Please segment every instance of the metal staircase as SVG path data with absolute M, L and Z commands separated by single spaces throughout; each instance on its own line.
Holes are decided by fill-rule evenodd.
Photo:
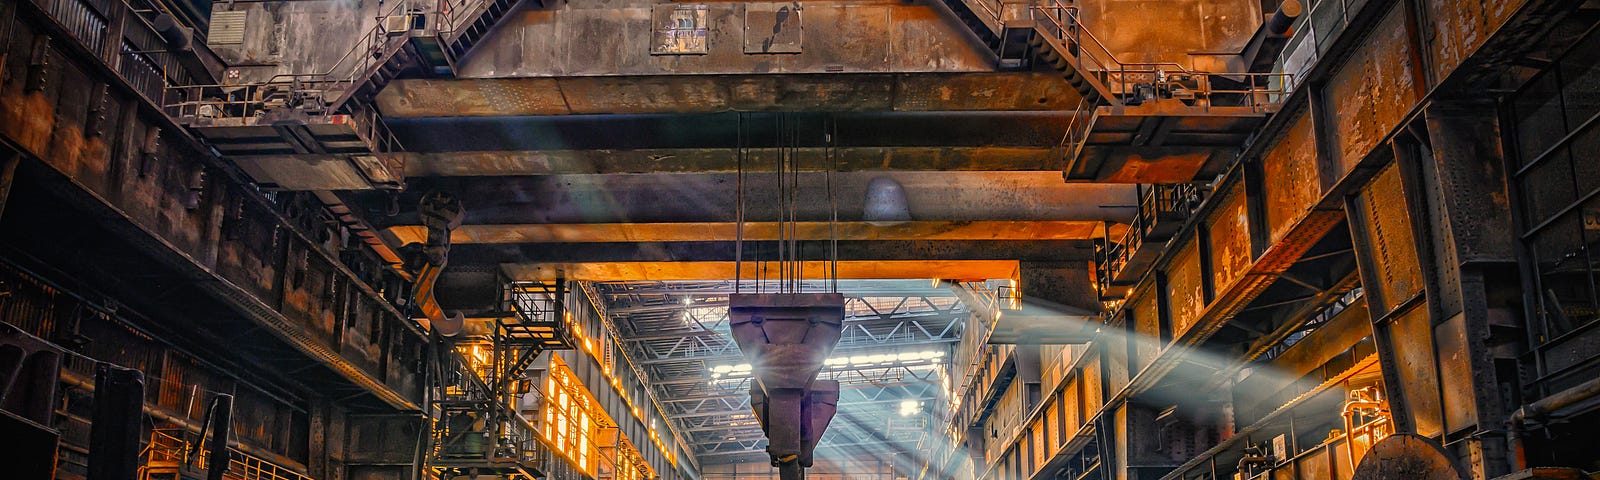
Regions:
M 404 148 L 390 131 L 374 102 L 376 97 L 392 80 L 406 75 L 429 76 L 454 76 L 457 62 L 512 10 L 517 0 L 401 0 L 379 13 L 374 26 L 359 35 L 355 44 L 327 69 L 314 73 L 277 75 L 259 83 L 170 87 L 164 91 L 166 113 L 195 132 L 261 184 L 274 189 L 327 191 L 401 188 L 404 179 L 400 163 L 391 156 Z
M 438 346 L 442 355 L 437 364 L 442 380 L 436 387 L 431 406 L 435 414 L 427 466 L 447 476 L 459 474 L 491 475 L 514 478 L 580 479 L 585 475 L 536 432 L 533 426 L 512 407 L 535 380 L 527 374 L 535 360 L 546 351 L 572 349 L 574 344 L 568 335 L 564 302 L 566 296 L 565 281 L 552 283 L 510 282 L 502 292 L 501 314 L 486 329 L 469 326 L 465 337 L 457 341 L 442 341 Z M 469 360 L 458 346 L 485 343 L 490 351 L 487 361 Z
M 454 75 L 456 63 L 467 55 L 515 6 L 519 0 L 441 0 L 438 13 L 438 34 L 422 41 L 427 47 L 422 49 L 430 61 L 436 75 Z
M 1029 15 L 1026 4 L 1014 3 L 1007 3 L 1003 0 L 946 0 L 944 2 L 961 21 L 989 48 L 996 53 L 1000 68 L 1023 69 L 1030 66 L 1031 54 L 1030 38 L 1033 37 L 1031 23 L 1025 20 Z M 1011 21 L 1004 21 L 1009 17 Z

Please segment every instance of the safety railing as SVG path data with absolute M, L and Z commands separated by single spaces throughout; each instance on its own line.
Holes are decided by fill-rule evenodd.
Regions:
M 959 380 L 950 396 L 958 402 L 952 405 L 955 411 L 948 419 L 950 425 L 958 425 L 963 429 L 979 415 L 984 405 L 983 399 L 992 396 L 996 390 L 987 382 L 998 377 L 990 375 L 1000 370 L 1001 362 L 1010 355 L 1014 347 L 1007 345 L 989 345 L 989 340 L 1005 311 L 1020 308 L 1020 296 L 1014 284 L 1005 281 L 963 282 L 956 286 L 961 292 L 962 301 L 976 303 L 969 306 L 970 315 L 961 340 L 956 347 L 957 351 L 951 365 L 951 377 Z
M 1287 73 L 1211 72 L 1195 71 L 1174 62 L 1123 62 L 1091 31 L 1085 27 L 1078 7 L 1064 4 L 1059 0 L 1046 0 L 1047 4 L 1030 7 L 1036 30 L 1064 48 L 1059 53 L 1079 60 L 1083 74 L 1092 77 L 1112 93 L 1126 100 L 1137 101 L 1144 97 L 1153 98 L 1158 96 L 1183 99 L 1197 106 L 1207 108 L 1214 106 L 1245 107 L 1262 112 L 1286 99 L 1292 82 Z M 1213 84 L 1213 78 L 1229 78 L 1243 88 L 1219 88 Z
M 154 476 L 164 470 L 176 473 L 188 468 L 206 471 L 210 469 L 210 454 L 211 446 L 201 442 L 192 441 L 189 432 L 179 429 L 158 428 L 152 431 L 150 440 L 141 455 L 143 463 L 139 469 L 141 480 L 158 478 Z M 242 480 L 312 480 L 309 476 L 304 475 L 261 458 L 230 448 L 228 469 L 223 478 Z M 179 475 L 171 478 L 183 478 Z
M 494 0 L 439 0 L 439 4 L 435 14 L 438 16 L 437 33 L 440 39 L 447 39 L 452 42 L 456 40 L 460 32 L 470 25 Z
M 216 120 L 234 118 L 258 118 L 269 111 L 284 108 L 297 108 L 309 114 L 331 114 L 335 112 L 337 99 L 344 92 L 323 90 L 322 87 L 339 86 L 335 83 L 301 83 L 290 81 L 228 86 L 214 85 L 201 85 L 166 88 L 166 113 L 175 118 Z M 357 135 L 367 141 L 375 153 L 402 151 L 402 145 L 376 109 L 364 109 L 353 113 L 358 116 L 351 125 L 357 129 Z
M 1192 184 L 1173 184 L 1169 185 L 1151 185 L 1142 187 L 1137 214 L 1120 242 L 1105 244 L 1096 250 L 1097 278 L 1102 291 L 1109 289 L 1115 276 L 1122 271 L 1142 247 L 1143 242 L 1149 239 L 1157 225 L 1165 225 L 1184 221 L 1198 208 L 1204 199 L 1204 195 L 1200 188 Z
M 163 100 L 162 91 L 168 84 L 181 84 L 192 81 L 190 74 L 144 15 L 162 12 L 157 6 L 134 0 L 34 0 L 34 4 L 88 50 L 97 54 L 140 94 L 153 104 L 160 105 Z M 120 30 L 121 36 L 109 35 Z
M 1087 97 L 1081 97 L 1077 106 L 1071 114 L 1067 129 L 1059 146 L 1064 154 L 1063 158 L 1069 159 L 1078 158 L 1081 154 L 1083 148 L 1088 144 L 1089 136 L 1097 119 L 1098 109 Z
M 1166 62 L 1121 62 L 1100 39 L 1083 25 L 1078 7 L 1063 4 L 1058 0 L 1047 0 L 1049 4 L 1031 7 L 1036 31 L 1054 43 L 1059 55 L 1075 58 L 1079 63 L 1079 74 L 1091 78 L 1121 104 L 1137 104 L 1149 100 L 1168 98 L 1177 99 L 1205 113 L 1216 107 L 1244 108 L 1252 112 L 1267 113 L 1284 101 L 1293 87 L 1293 75 L 1286 73 L 1222 73 L 1194 71 L 1176 63 Z M 1085 99 L 1074 113 L 1059 146 L 1068 159 L 1078 158 L 1088 143 L 1100 109 Z M 1224 88 L 1215 84 L 1220 78 L 1241 86 L 1236 88 Z
M 410 19 L 421 13 L 417 3 L 408 0 L 397 2 L 376 16 L 374 25 L 358 36 L 356 43 L 330 66 L 319 72 L 275 75 L 262 82 L 241 84 L 173 86 L 167 88 L 163 104 L 171 117 L 187 118 L 250 117 L 283 106 L 298 107 L 310 113 L 325 114 L 335 113 L 374 75 L 407 40 L 412 29 L 412 21 L 406 21 L 406 30 L 395 32 L 385 30 L 386 18 L 401 16 Z M 374 139 L 387 140 L 386 132 L 374 132 Z
M 433 403 L 441 418 L 434 421 L 428 465 L 437 466 L 498 459 L 509 459 L 538 469 L 548 480 L 584 480 L 592 478 L 539 432 L 539 427 L 509 407 L 510 399 L 504 398 L 490 386 L 497 380 L 486 364 L 476 366 L 456 349 L 450 349 L 445 363 L 455 365 L 456 371 L 445 376 L 454 380 L 440 389 Z M 556 393 L 540 389 L 540 382 L 529 380 L 527 389 L 544 399 Z M 453 415 L 473 415 L 478 421 L 461 424 L 452 420 Z M 589 445 L 597 445 L 591 438 Z

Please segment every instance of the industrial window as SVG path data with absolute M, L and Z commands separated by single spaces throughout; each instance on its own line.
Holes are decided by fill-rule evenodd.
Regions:
M 1595 374 L 1592 358 L 1571 354 L 1577 346 L 1600 341 L 1600 284 L 1596 277 L 1600 267 L 1600 205 L 1600 121 L 1600 35 L 1591 34 L 1549 68 L 1535 77 L 1503 104 L 1508 120 L 1506 150 L 1517 203 L 1522 243 L 1532 261 L 1530 312 L 1534 317 L 1531 326 L 1536 329 L 1537 382 L 1546 392 L 1559 389 Z
M 594 477 L 621 480 L 638 480 L 653 478 L 654 472 L 631 442 L 618 431 L 617 425 L 605 411 L 581 381 L 560 357 L 552 356 L 548 375 L 544 382 L 546 404 L 539 430 L 548 443 L 584 472 Z

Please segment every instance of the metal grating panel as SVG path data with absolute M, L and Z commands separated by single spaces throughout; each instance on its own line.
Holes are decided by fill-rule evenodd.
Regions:
M 240 45 L 244 43 L 244 36 L 247 23 L 248 11 L 216 11 L 212 13 L 207 36 L 207 44 L 212 46 L 225 45 Z

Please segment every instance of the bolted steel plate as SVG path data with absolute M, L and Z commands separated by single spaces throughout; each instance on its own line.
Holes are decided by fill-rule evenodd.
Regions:
M 801 54 L 803 26 L 801 20 L 801 5 L 797 2 L 747 3 L 745 12 L 744 49 L 745 54 Z

